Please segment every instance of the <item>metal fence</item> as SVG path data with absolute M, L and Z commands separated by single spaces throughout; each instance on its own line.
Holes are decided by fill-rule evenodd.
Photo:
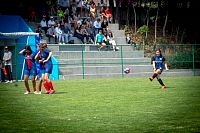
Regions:
M 144 69 L 143 73 L 152 73 L 152 69 L 151 62 L 151 58 L 154 54 L 156 48 L 161 48 L 162 54 L 166 57 L 169 68 L 176 71 L 183 70 L 191 70 L 193 75 L 199 75 L 199 71 L 200 67 L 200 45 L 196 44 L 172 44 L 142 45 L 132 44 L 134 45 L 126 44 L 116 46 L 120 49 L 117 51 L 113 51 L 108 48 L 98 51 L 97 50 L 96 46 L 87 44 L 74 44 L 68 45 L 63 45 L 59 46 L 60 52 L 55 55 L 59 58 L 58 60 L 60 68 L 60 75 L 77 76 L 81 75 L 82 79 L 86 79 L 91 74 L 92 68 L 91 66 L 96 67 L 93 72 L 98 76 L 103 75 L 104 78 L 107 75 L 113 75 L 109 77 L 116 77 L 115 75 L 119 75 L 117 77 L 122 77 L 127 76 L 124 72 L 124 68 L 128 66 L 133 68 L 134 72 L 135 73 L 129 74 L 129 78 L 132 74 L 132 76 L 136 75 L 139 70 L 142 74 L 142 68 L 146 65 L 146 66 L 151 67 L 151 69 Z M 102 69 L 108 69 L 109 65 L 112 66 L 117 66 L 117 68 L 113 68 L 113 70 L 110 70 L 111 72 Z M 64 67 L 68 68 L 68 72 L 63 72 Z M 93 55 L 88 56 L 88 51 L 89 53 L 93 52 Z M 68 54 L 75 54 L 76 51 L 76 55 L 69 56 Z M 97 69 L 96 69 L 101 66 L 101 70 Z M 136 69 L 138 65 L 141 68 Z M 70 47 L 74 48 L 70 50 Z M 78 70 L 81 69 L 81 73 L 80 70 Z
M 168 65 L 169 65 L 170 69 L 177 69 L 175 70 L 184 69 L 191 70 L 193 75 L 199 75 L 200 65 L 200 44 L 174 44 L 140 45 L 135 44 L 131 45 L 123 44 L 125 45 L 117 45 L 118 49 L 117 51 L 113 51 L 108 47 L 98 52 L 96 46 L 88 44 L 67 44 L 65 45 L 49 45 L 53 52 L 55 58 L 57 58 L 59 67 L 59 75 L 68 75 L 70 76 L 75 75 L 79 75 L 82 79 L 86 79 L 89 71 L 88 69 L 91 69 L 91 66 L 96 67 L 103 65 L 100 69 L 107 69 L 106 66 L 118 66 L 112 70 L 100 70 L 96 73 L 94 68 L 94 72 L 97 76 L 99 74 L 103 75 L 104 73 L 108 75 L 116 75 L 123 78 L 125 75 L 124 70 L 125 66 L 137 68 L 134 66 L 140 65 L 144 66 L 146 65 L 150 67 L 151 63 L 150 59 L 155 52 L 155 48 L 161 48 L 162 54 L 166 57 Z M 9 50 L 12 52 L 13 56 L 12 60 L 13 62 L 12 68 L 13 72 L 13 76 L 14 80 L 18 80 L 21 72 L 18 72 L 18 66 L 22 66 L 22 62 L 18 60 L 18 51 L 16 45 L 9 45 Z M 78 67 L 80 68 L 80 74 L 75 72 L 79 69 L 70 70 L 66 73 L 62 72 L 62 67 L 67 69 L 71 69 L 68 67 L 71 66 L 71 68 Z M 3 50 L 4 46 L 0 44 L 0 57 L 2 60 L 3 54 Z M 88 57 L 87 52 L 92 52 L 96 58 Z M 69 56 L 70 52 L 77 53 L 77 59 L 74 55 Z M 68 53 L 68 55 L 62 55 L 63 52 Z M 137 70 L 132 75 L 136 74 Z M 143 72 L 150 72 L 147 70 Z M 74 49 L 70 49 L 71 46 Z M 143 69 L 142 67 L 139 69 Z

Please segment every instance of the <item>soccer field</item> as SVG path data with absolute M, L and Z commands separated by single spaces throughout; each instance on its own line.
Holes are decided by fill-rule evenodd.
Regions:
M 24 95 L 25 90 L 24 83 L 20 82 L 11 84 L 0 84 L 0 132 L 17 132 L 24 133 L 22 132 L 61 133 L 118 133 L 153 132 L 164 132 L 168 133 L 175 132 L 200 132 L 200 77 L 163 77 L 163 81 L 168 87 L 166 91 L 163 91 L 157 81 L 150 82 L 148 78 L 135 78 L 113 79 L 83 80 L 68 80 L 52 81 L 55 87 L 56 93 L 49 95 L 48 94 L 36 95 L 32 93 L 29 95 Z

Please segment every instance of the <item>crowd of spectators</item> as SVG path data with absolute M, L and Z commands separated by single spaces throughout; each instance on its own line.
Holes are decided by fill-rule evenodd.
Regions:
M 39 20 L 39 24 L 36 30 L 36 31 L 40 35 L 36 37 L 40 40 L 46 40 L 48 44 L 54 43 L 63 44 L 68 44 L 73 43 L 73 37 L 75 37 L 79 39 L 83 44 L 95 44 L 98 46 L 99 50 L 105 46 L 109 46 L 111 49 L 116 50 L 116 44 L 112 31 L 108 28 L 108 24 L 111 23 L 113 18 L 109 8 L 105 3 L 102 4 L 98 3 L 97 6 L 93 0 L 77 0 L 68 7 L 64 7 L 57 5 L 55 7 L 53 6 L 52 5 L 48 12 L 44 12 L 41 19 Z M 98 40 L 97 36 L 99 32 L 100 31 L 101 31 L 103 36 L 101 40 Z M 97 43 L 97 40 L 101 42 Z

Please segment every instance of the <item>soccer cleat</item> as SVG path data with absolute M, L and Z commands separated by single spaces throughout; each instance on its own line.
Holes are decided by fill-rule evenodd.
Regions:
M 165 85 L 161 87 L 163 88 L 161 89 L 166 90 L 167 87 Z
M 30 93 L 31 92 L 27 91 L 24 93 L 25 95 L 30 94 Z
M 34 94 L 38 94 L 37 91 L 34 91 Z
M 50 91 L 46 91 L 46 94 L 50 94 Z
M 55 90 L 51 90 L 49 94 L 51 94 L 55 93 Z
M 10 83 L 10 81 L 6 81 L 5 83 Z
M 151 81 L 154 79 L 151 77 L 148 79 Z
M 40 90 L 37 94 L 42 94 Z

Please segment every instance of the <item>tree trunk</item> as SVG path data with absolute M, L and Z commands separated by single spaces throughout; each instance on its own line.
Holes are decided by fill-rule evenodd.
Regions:
M 129 28 L 129 7 L 128 5 L 127 13 L 126 18 L 127 16 L 126 20 L 126 24 Z
M 137 29 L 137 16 L 134 4 L 133 6 L 134 14 L 134 24 L 135 22 L 134 31 L 136 35 Z
M 179 43 L 183 43 L 183 41 L 185 33 L 185 29 L 184 29 L 181 36 L 181 42 Z
M 166 25 L 167 25 L 168 17 L 168 10 L 165 17 L 165 22 L 163 28 L 163 37 L 165 37 Z
M 159 8 L 157 8 L 157 12 L 155 20 L 155 38 L 154 43 L 158 42 L 157 41 L 157 24 L 158 16 Z
M 115 21 L 115 23 L 119 23 L 119 20 L 118 15 L 119 17 L 118 10 L 119 10 L 118 6 L 114 8 L 116 8 Z
M 146 24 L 148 28 L 149 22 L 149 15 L 150 9 L 147 10 L 146 19 Z M 148 37 L 148 31 L 146 31 L 145 36 L 147 40 Z
M 118 23 L 118 10 L 119 10 L 117 5 L 116 4 L 116 0 L 113 0 L 113 5 L 115 9 L 115 23 Z
M 175 43 L 179 42 L 178 41 L 179 29 L 179 25 L 176 29 L 176 42 Z

